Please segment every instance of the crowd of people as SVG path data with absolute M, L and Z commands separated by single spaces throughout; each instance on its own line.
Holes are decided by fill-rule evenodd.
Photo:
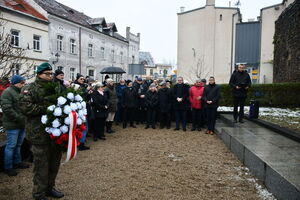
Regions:
M 71 83 L 64 80 L 64 72 L 58 69 L 53 73 L 52 66 L 48 63 L 44 63 L 37 67 L 37 75 L 34 82 L 26 85 L 24 76 L 15 75 L 11 78 L 10 85 L 1 95 L 1 104 L 3 112 L 3 122 L 7 135 L 7 142 L 5 150 L 5 172 L 10 176 L 17 176 L 16 168 L 28 168 L 29 166 L 21 161 L 21 147 L 26 132 L 26 137 L 30 143 L 34 158 L 33 199 L 45 200 L 49 196 L 59 198 L 65 195 L 55 189 L 55 179 L 58 172 L 62 153 L 61 147 L 54 143 L 46 133 L 40 119 L 46 113 L 47 107 L 44 102 L 45 84 L 52 81 L 56 82 L 60 93 L 70 87 L 81 92 L 83 98 L 87 104 L 87 115 L 86 128 L 80 141 L 79 150 L 86 150 L 90 148 L 85 145 L 87 136 L 92 136 L 94 141 L 106 140 L 105 134 L 114 134 L 113 126 L 120 125 L 125 129 L 129 127 L 136 128 L 136 125 L 143 124 L 145 129 L 156 129 L 158 123 L 160 129 L 170 129 L 172 120 L 175 119 L 175 126 L 174 131 L 187 131 L 187 113 L 192 113 L 192 121 L 191 131 L 199 131 L 206 126 L 205 134 L 213 135 L 214 133 L 218 103 L 221 95 L 220 86 L 216 84 L 215 77 L 210 77 L 208 82 L 204 79 L 197 79 L 194 84 L 190 85 L 184 81 L 183 77 L 177 77 L 177 83 L 173 85 L 170 81 L 159 81 L 148 78 L 144 80 L 138 76 L 135 81 L 127 80 L 120 80 L 117 84 L 108 76 L 104 82 L 94 81 L 78 73 L 75 81 Z M 233 89 L 235 110 L 234 115 L 234 121 L 243 122 L 243 108 L 247 90 L 251 85 L 250 77 L 242 65 L 231 76 L 230 84 Z M 241 107 L 239 115 L 237 111 L 238 106 Z

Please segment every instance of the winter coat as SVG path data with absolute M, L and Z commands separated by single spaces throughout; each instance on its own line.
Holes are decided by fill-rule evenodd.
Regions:
M 147 109 L 157 109 L 158 105 L 158 95 L 157 91 L 151 92 L 153 91 L 149 90 L 146 92 L 145 99 Z
M 117 110 L 117 106 L 118 100 L 115 88 L 114 86 L 107 86 L 105 90 L 106 95 L 108 100 L 108 112 L 116 112 Z
M 148 85 L 145 83 L 139 84 L 138 82 L 134 82 L 133 86 L 135 89 L 137 93 L 138 100 L 137 104 L 138 102 L 138 107 L 146 107 L 145 98 L 140 98 L 141 95 L 145 95 L 148 89 Z
M 124 90 L 124 92 L 122 100 L 122 106 L 125 108 L 136 108 L 137 106 L 138 99 L 137 98 L 137 94 L 136 90 L 132 87 L 126 87 Z
M 189 108 L 189 86 L 185 84 L 176 84 L 173 88 L 173 99 L 174 105 L 173 103 L 174 109 L 175 110 L 188 110 Z M 177 101 L 177 98 L 182 98 L 182 101 L 180 102 Z
M 62 80 L 60 80 L 55 77 L 53 80 L 55 82 L 59 83 L 59 92 L 63 92 L 64 91 L 67 89 L 65 85 L 64 86 L 64 81 Z
M 49 134 L 45 132 L 45 127 L 41 121 L 41 116 L 46 114 L 47 108 L 50 102 L 46 98 L 47 93 L 50 93 L 46 89 L 47 84 L 51 83 L 51 81 L 47 81 L 37 77 L 36 80 L 28 85 L 24 86 L 21 92 L 19 101 L 20 109 L 26 117 L 25 124 L 26 137 L 30 142 L 32 144 L 45 145 L 50 143 L 51 141 Z M 59 88 L 58 84 L 55 90 L 56 92 Z
M 108 113 L 108 100 L 105 94 L 103 92 L 103 95 L 98 92 L 99 91 L 94 91 L 91 96 L 91 104 L 93 112 L 94 112 L 95 118 L 106 118 Z M 105 107 L 106 105 L 107 107 L 107 108 Z
M 205 107 L 208 108 L 217 108 L 221 93 L 220 90 L 220 86 L 215 84 L 211 85 L 211 84 L 205 86 L 203 94 L 203 100 L 205 103 Z M 212 101 L 212 104 L 208 104 L 207 101 Z
M 124 90 L 126 87 L 125 83 L 124 85 L 118 84 L 116 87 L 116 91 L 118 99 L 119 100 L 118 103 L 121 103 L 122 102 L 122 98 L 124 93 Z
M 194 86 L 193 85 L 190 89 L 189 94 L 189 100 L 191 104 L 191 107 L 195 109 L 202 109 L 203 105 L 202 107 L 202 99 L 198 100 L 197 98 L 200 96 L 201 97 L 203 96 L 204 88 L 203 86 L 198 86 L 200 87 Z
M 249 74 L 245 71 L 242 72 L 236 71 L 231 76 L 229 84 L 232 87 L 233 91 L 233 95 L 234 97 L 245 98 L 247 97 L 247 91 L 246 87 L 251 87 L 251 80 Z M 236 86 L 242 87 L 240 89 L 236 89 Z
M 21 112 L 20 108 L 18 104 L 20 96 L 21 89 L 16 87 L 13 85 L 9 86 L 6 90 L 5 89 L 1 96 L 1 103 L 3 115 L 2 122 L 3 120 L 3 126 L 7 129 L 24 129 L 25 127 L 25 117 Z
M 158 95 L 159 107 L 159 111 L 163 113 L 170 112 L 172 104 L 172 94 L 171 89 L 167 88 L 162 88 L 158 90 Z

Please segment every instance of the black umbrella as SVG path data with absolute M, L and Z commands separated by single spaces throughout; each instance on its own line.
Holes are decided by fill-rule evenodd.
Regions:
M 126 73 L 123 69 L 119 67 L 115 67 L 111 66 L 112 67 L 107 67 L 103 68 L 100 72 L 102 74 L 121 74 Z

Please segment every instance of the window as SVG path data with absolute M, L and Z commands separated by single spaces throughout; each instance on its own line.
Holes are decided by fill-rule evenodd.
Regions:
M 75 39 L 70 39 L 70 53 L 72 54 L 76 54 L 76 46 Z
M 115 51 L 113 49 L 111 52 L 111 61 L 114 62 L 115 60 Z
M 63 71 L 64 67 L 62 66 L 59 66 L 56 68 L 60 70 Z
M 100 52 L 100 58 L 104 60 L 104 56 L 105 48 L 103 47 L 101 47 Z
M 20 32 L 16 30 L 11 30 L 11 45 L 14 47 L 19 47 L 20 45 Z
M 162 74 L 162 70 L 161 71 L 160 69 L 159 74 Z
M 21 67 L 20 64 L 16 63 L 14 63 L 12 67 L 12 75 L 19 75 L 20 67 Z
M 153 73 L 153 69 L 150 69 L 150 74 L 152 77 Z
M 59 35 L 57 35 L 57 51 L 63 51 L 63 36 Z
M 147 71 L 148 70 L 144 69 L 144 75 L 146 75 Z
M 75 70 L 77 69 L 73 68 L 70 68 L 70 80 L 73 80 L 71 81 L 75 80 Z
M 41 36 L 33 35 L 33 49 L 37 51 L 41 51 Z
M 123 64 L 123 52 L 120 52 L 120 63 Z
M 94 76 L 95 72 L 94 74 L 95 70 L 93 69 L 89 69 L 88 72 L 88 76 L 92 78 L 94 78 Z
M 88 57 L 93 57 L 93 45 L 92 44 L 88 44 Z
M 135 60 L 135 56 L 132 56 L 132 64 L 134 64 Z

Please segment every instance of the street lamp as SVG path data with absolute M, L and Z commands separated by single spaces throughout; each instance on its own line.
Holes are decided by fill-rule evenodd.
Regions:
M 56 60 L 52 61 L 53 64 L 57 63 L 59 59 L 60 55 L 59 56 L 58 52 L 54 55 L 56 58 Z

